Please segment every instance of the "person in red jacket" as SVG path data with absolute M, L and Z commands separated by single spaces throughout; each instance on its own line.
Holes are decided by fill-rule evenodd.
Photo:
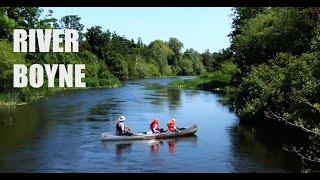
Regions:
M 164 132 L 162 128 L 160 128 L 160 124 L 158 119 L 155 119 L 151 122 L 150 127 L 151 131 L 154 133 L 159 133 Z
M 174 118 L 172 118 L 167 125 L 168 127 L 168 131 L 171 132 L 180 132 L 180 131 L 176 126 L 176 119 Z

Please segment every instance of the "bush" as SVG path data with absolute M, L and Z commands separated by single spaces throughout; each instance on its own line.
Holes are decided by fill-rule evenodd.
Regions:
M 234 86 L 238 77 L 240 73 L 240 71 L 234 63 L 226 61 L 228 62 L 224 62 L 221 66 L 221 69 L 217 71 L 211 73 L 207 73 L 203 74 L 198 78 L 191 80 L 181 80 L 173 82 L 171 85 L 176 87 L 183 88 L 196 89 L 211 90 L 219 88 L 220 89 L 225 89 L 229 86 Z
M 242 119 L 249 120 L 257 120 L 264 116 L 264 112 L 269 110 L 280 114 L 285 114 L 291 121 L 296 122 L 303 126 L 307 124 L 315 127 L 315 123 L 305 122 L 309 121 L 307 117 L 310 117 L 310 112 L 302 102 L 303 99 L 310 99 L 312 104 L 320 101 L 318 94 L 318 90 L 320 85 L 320 79 L 316 76 L 319 72 L 319 66 L 320 62 L 318 57 L 314 54 L 304 54 L 300 57 L 296 57 L 289 54 L 285 54 L 281 53 L 276 56 L 275 59 L 269 61 L 268 64 L 264 64 L 252 69 L 248 76 L 244 78 L 239 88 L 239 91 L 236 95 L 236 108 L 239 115 Z
M 25 64 L 25 53 L 14 53 L 12 48 L 13 46 L 12 44 L 5 40 L 0 40 L 0 91 L 9 91 L 12 89 L 13 85 L 13 65 L 16 64 Z
M 99 87 L 99 80 L 97 79 L 86 78 L 85 80 L 87 88 L 88 87 Z

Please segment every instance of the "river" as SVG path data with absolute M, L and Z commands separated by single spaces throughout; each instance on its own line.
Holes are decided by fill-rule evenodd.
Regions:
M 61 94 L 35 103 L 9 108 L 0 108 L 0 172 L 121 172 L 274 172 L 287 172 L 298 171 L 300 163 L 293 155 L 282 150 L 279 144 L 265 138 L 260 138 L 258 130 L 240 124 L 236 115 L 220 102 L 222 96 L 211 92 L 191 90 L 182 90 L 170 88 L 166 85 L 177 78 L 166 78 L 135 81 L 129 81 L 119 88 L 103 89 L 93 89 Z M 103 142 L 99 139 L 102 132 L 114 132 L 116 118 L 122 114 L 127 117 L 126 124 L 136 131 L 147 131 L 152 118 L 160 118 L 160 124 L 163 128 L 171 117 L 176 117 L 178 127 L 186 127 L 196 123 L 199 129 L 195 136 L 164 140 L 124 142 Z

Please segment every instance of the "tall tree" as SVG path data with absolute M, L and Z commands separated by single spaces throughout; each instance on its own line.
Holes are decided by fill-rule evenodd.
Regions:
M 107 50 L 108 46 L 111 42 L 111 34 L 109 31 L 105 32 L 102 31 L 100 26 L 95 26 L 90 28 L 89 28 L 85 34 L 85 36 L 87 44 L 86 48 L 87 48 L 96 54 L 99 58 L 103 59 L 107 58 Z
M 81 41 L 83 37 L 83 32 L 82 32 L 84 28 L 84 25 L 80 23 L 81 17 L 80 17 L 77 15 L 69 15 L 62 17 L 60 21 L 61 25 L 61 28 L 64 29 L 74 29 L 78 31 L 79 33 L 79 40 Z
M 179 62 L 181 58 L 181 50 L 183 47 L 183 43 L 181 42 L 176 38 L 170 38 L 168 44 L 172 51 L 173 51 L 173 55 L 171 55 L 168 59 L 168 64 L 171 65 L 174 73 L 178 73 L 180 71 L 179 66 Z

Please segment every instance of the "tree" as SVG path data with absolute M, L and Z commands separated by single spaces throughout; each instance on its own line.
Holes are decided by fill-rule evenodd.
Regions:
M 93 52 L 101 59 L 105 59 L 107 58 L 107 54 L 108 46 L 111 42 L 111 34 L 109 31 L 105 32 L 102 31 L 100 26 L 96 26 L 89 28 L 85 34 L 87 46 L 86 44 L 85 47 Z
M 181 58 L 181 52 L 180 52 L 183 47 L 183 43 L 181 42 L 176 38 L 170 38 L 168 44 L 172 51 L 173 51 L 173 55 L 171 55 L 168 59 L 168 64 L 172 66 L 172 69 L 174 73 L 178 73 L 180 71 L 179 62 Z
M 214 65 L 214 59 L 212 55 L 208 49 L 206 50 L 205 51 L 205 52 L 201 54 L 202 58 L 202 60 L 203 64 L 208 72 L 213 72 L 215 68 Z
M 107 65 L 110 71 L 117 77 L 121 80 L 127 80 L 128 78 L 128 67 L 127 62 L 126 62 L 121 54 L 117 54 L 114 56 L 109 58 L 106 62 Z
M 205 69 L 204 68 L 202 62 L 201 56 L 198 52 L 191 48 L 192 49 L 188 49 L 184 52 L 183 57 L 183 59 L 187 59 L 191 61 L 192 63 L 193 74 L 191 75 L 199 75 L 203 73 Z
M 144 46 L 143 42 L 141 37 L 139 37 L 137 41 L 137 45 L 139 48 L 143 46 Z
M 151 58 L 155 61 L 155 63 L 159 68 L 161 74 L 167 75 L 171 74 L 171 70 L 168 64 L 168 62 L 167 60 L 169 56 L 173 55 L 173 52 L 168 45 L 168 44 L 163 41 L 159 40 L 155 40 L 149 44 L 149 46 L 151 54 Z
M 8 17 L 7 14 L 7 8 L 3 7 L 1 7 L 0 10 L 0 38 L 3 39 L 7 39 L 12 38 L 12 34 L 13 30 L 17 25 L 16 21 L 13 19 Z
M 80 17 L 77 15 L 68 15 L 63 17 L 62 17 L 60 21 L 61 25 L 60 29 L 74 29 L 78 31 L 79 33 L 79 40 L 81 41 L 83 37 L 83 33 L 82 32 L 84 28 L 84 25 L 80 23 L 81 17 Z
M 37 27 L 38 21 L 39 23 L 39 18 L 43 10 L 36 7 L 8 7 L 10 8 L 6 8 L 6 14 L 8 17 L 9 18 L 13 19 L 18 24 L 19 28 L 33 28 Z
M 57 19 L 52 17 L 53 15 L 53 10 L 48 10 L 48 14 L 46 14 L 44 18 L 39 20 L 38 28 L 46 29 L 51 28 L 58 29 L 59 27 L 58 21 Z
M 290 53 L 294 55 L 300 55 L 311 50 L 310 43 L 313 36 L 313 30 L 315 27 L 314 19 L 309 16 L 311 10 L 307 8 L 297 9 L 299 8 L 273 8 L 271 9 L 267 9 L 262 13 L 257 15 L 253 18 L 246 20 L 244 25 L 241 28 L 241 33 L 232 40 L 232 46 L 239 65 L 244 72 L 248 72 L 252 65 L 258 65 L 266 62 L 270 59 L 274 58 L 277 53 L 281 52 L 286 53 Z
M 238 8 L 233 8 L 233 12 L 232 16 L 233 16 L 232 28 L 234 29 L 229 35 L 232 39 L 241 34 L 241 28 L 243 27 L 247 20 L 255 17 L 259 14 L 262 13 L 265 8 L 257 7 L 236 7 Z

